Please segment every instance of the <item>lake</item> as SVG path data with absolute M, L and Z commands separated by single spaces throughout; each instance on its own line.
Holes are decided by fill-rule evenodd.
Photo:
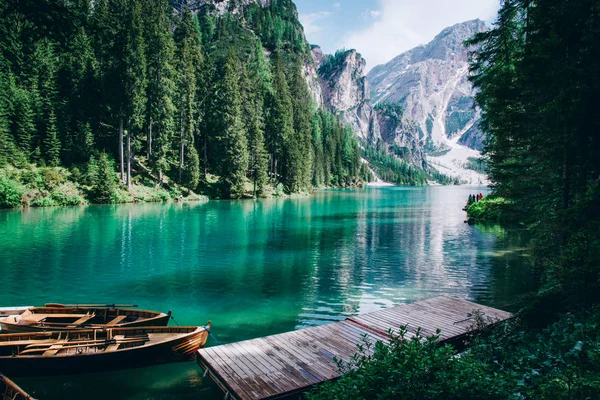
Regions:
M 224 343 L 289 331 L 344 319 L 349 316 L 444 294 L 512 311 L 521 297 L 535 286 L 523 232 L 465 224 L 464 205 L 470 193 L 488 192 L 485 188 L 453 187 L 398 188 L 391 187 L 354 190 L 325 190 L 305 198 L 246 201 L 217 201 L 195 204 L 153 204 L 0 211 L 0 269 L 3 279 L 0 306 L 37 305 L 48 303 L 132 303 L 146 309 L 173 311 L 172 325 L 203 325 L 211 319 L 215 338 Z M 14 379 L 35 397 L 42 399 L 178 399 L 223 398 L 213 383 L 206 380 L 194 362 L 124 371 L 70 376 Z

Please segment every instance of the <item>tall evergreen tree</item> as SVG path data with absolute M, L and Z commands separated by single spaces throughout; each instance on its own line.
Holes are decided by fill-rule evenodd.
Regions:
M 298 192 L 302 190 L 309 189 L 311 185 L 313 162 L 313 151 L 311 129 L 311 120 L 313 113 L 312 98 L 307 86 L 306 81 L 302 75 L 300 61 L 297 61 L 291 74 L 290 85 L 290 91 L 295 94 L 292 96 L 293 124 L 294 125 L 293 134 L 289 136 L 286 145 L 286 173 L 285 177 L 286 185 L 290 192 Z
M 44 158 L 49 166 L 58 166 L 60 162 L 61 143 L 58 137 L 56 119 L 54 112 L 50 111 L 46 127 L 45 137 L 43 141 L 44 154 Z
M 321 120 L 318 114 L 316 112 L 311 121 L 311 129 L 313 148 L 314 159 L 313 162 L 313 173 L 312 182 L 313 186 L 318 187 L 322 186 L 325 183 L 324 170 L 323 138 Z
M 131 185 L 131 179 L 130 174 L 132 158 L 131 149 L 131 142 L 137 147 L 137 141 L 143 134 L 144 119 L 146 108 L 146 88 L 147 84 L 146 73 L 146 47 L 143 35 L 144 27 L 143 29 L 142 7 L 141 0 L 129 0 L 127 3 L 126 35 L 124 65 L 124 85 L 123 85 L 125 100 L 124 111 L 126 118 L 128 135 L 127 140 L 127 185 L 129 189 Z
M 34 149 L 34 137 L 36 132 L 35 119 L 35 115 L 31 99 L 29 93 L 20 88 L 15 90 L 13 100 L 13 116 L 11 129 L 14 133 L 17 143 L 27 156 L 29 158 Z
M 273 78 L 273 93 L 268 96 L 267 105 L 269 109 L 268 114 L 266 130 L 266 138 L 267 148 L 270 154 L 270 168 L 272 180 L 279 182 L 278 166 L 280 172 L 284 154 L 284 146 L 286 142 L 293 134 L 293 112 L 291 98 L 281 58 L 277 53 L 275 55 Z
M 221 169 L 221 181 L 226 197 L 234 199 L 241 198 L 244 193 L 244 189 L 248 167 L 248 151 L 247 134 L 242 119 L 242 108 L 238 68 L 238 61 L 233 49 L 230 49 L 228 57 L 221 70 L 221 79 L 217 84 L 215 96 L 216 115 L 214 128 L 217 133 L 222 152 Z
M 101 153 L 96 164 L 95 168 L 97 172 L 93 178 L 92 197 L 95 202 L 109 204 L 114 202 L 114 196 L 116 188 L 116 180 L 113 162 L 106 153 Z
M 253 191 L 255 197 L 261 196 L 268 179 L 267 171 L 268 167 L 268 154 L 266 150 L 264 138 L 263 95 L 262 97 L 261 88 L 262 80 L 258 79 L 251 79 L 246 73 L 245 68 L 242 67 L 241 79 L 242 85 L 243 122 L 247 130 L 248 140 L 248 153 L 249 163 L 248 168 L 253 185 Z
M 162 181 L 162 173 L 170 168 L 167 159 L 174 132 L 174 116 L 175 108 L 173 102 L 175 94 L 174 57 L 175 45 L 171 32 L 170 15 L 170 6 L 166 0 L 159 0 L 151 3 L 148 9 L 150 16 L 150 21 L 146 26 L 146 36 L 148 72 L 146 127 L 147 132 L 146 145 L 147 158 L 152 161 L 153 166 L 160 176 L 159 180 Z M 153 149 L 157 150 L 153 156 Z
M 186 9 L 175 30 L 175 40 L 177 47 L 176 56 L 177 64 L 176 68 L 177 80 L 177 95 L 178 119 L 177 123 L 179 132 L 178 144 L 179 150 L 179 179 L 181 182 L 183 169 L 185 165 L 185 153 L 186 147 L 194 145 L 195 118 L 197 93 L 196 76 L 197 69 L 200 64 L 202 59 L 200 49 L 200 36 L 192 14 Z

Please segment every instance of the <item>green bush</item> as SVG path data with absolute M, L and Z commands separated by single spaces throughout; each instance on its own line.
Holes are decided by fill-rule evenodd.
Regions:
M 56 168 L 39 168 L 39 171 L 43 177 L 44 185 L 49 191 L 60 185 L 64 183 L 66 180 L 65 176 Z
M 21 172 L 20 176 L 20 180 L 23 184 L 28 186 L 29 188 L 36 189 L 42 189 L 44 186 L 44 179 L 40 172 L 38 168 L 28 169 Z
M 45 196 L 43 197 L 39 197 L 31 201 L 30 205 L 33 207 L 52 207 L 60 205 L 51 197 L 49 196 Z
M 489 197 L 481 200 L 470 205 L 467 211 L 468 216 L 479 222 L 501 222 L 503 218 L 503 213 L 512 203 L 504 198 L 498 197 Z
M 388 347 L 379 341 L 374 346 L 366 340 L 364 344 L 359 346 L 359 351 L 347 365 L 338 361 L 338 366 L 345 375 L 336 382 L 329 382 L 319 386 L 307 396 L 309 400 L 358 399 L 406 399 L 410 400 L 465 399 L 508 399 L 513 390 L 509 374 L 494 374 L 492 367 L 477 360 L 469 354 L 463 354 L 459 358 L 451 346 L 440 346 L 438 336 L 423 338 L 418 330 L 414 337 L 409 337 L 407 327 L 401 327 L 399 335 L 393 337 Z
M 77 206 L 82 205 L 86 203 L 84 199 L 78 194 L 70 194 L 59 190 L 55 190 L 51 192 L 51 197 L 58 205 L 65 206 Z
M 147 201 L 158 202 L 165 202 L 170 201 L 171 197 L 169 193 L 165 189 L 159 188 L 160 189 L 156 189 L 151 198 L 152 199 Z
M 18 182 L 10 179 L 4 175 L 4 171 L 0 169 L 0 208 L 13 208 L 21 206 L 22 197 L 25 192 L 25 188 Z

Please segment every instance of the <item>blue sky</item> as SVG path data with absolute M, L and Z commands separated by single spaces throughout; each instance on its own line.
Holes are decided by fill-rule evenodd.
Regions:
M 332 53 L 341 48 L 355 48 L 366 58 L 369 69 L 379 64 L 387 62 L 399 54 L 416 46 L 428 42 L 445 27 L 461 22 L 477 18 L 488 22 L 492 22 L 499 7 L 499 0 L 295 0 L 309 43 L 320 45 L 326 53 Z

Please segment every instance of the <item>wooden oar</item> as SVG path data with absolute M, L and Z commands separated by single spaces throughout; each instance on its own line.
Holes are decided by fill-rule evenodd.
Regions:
M 60 308 L 66 307 L 83 308 L 136 308 L 139 306 L 135 304 L 70 304 L 50 303 L 46 303 L 45 306 L 49 308 L 55 308 L 53 307 Z

